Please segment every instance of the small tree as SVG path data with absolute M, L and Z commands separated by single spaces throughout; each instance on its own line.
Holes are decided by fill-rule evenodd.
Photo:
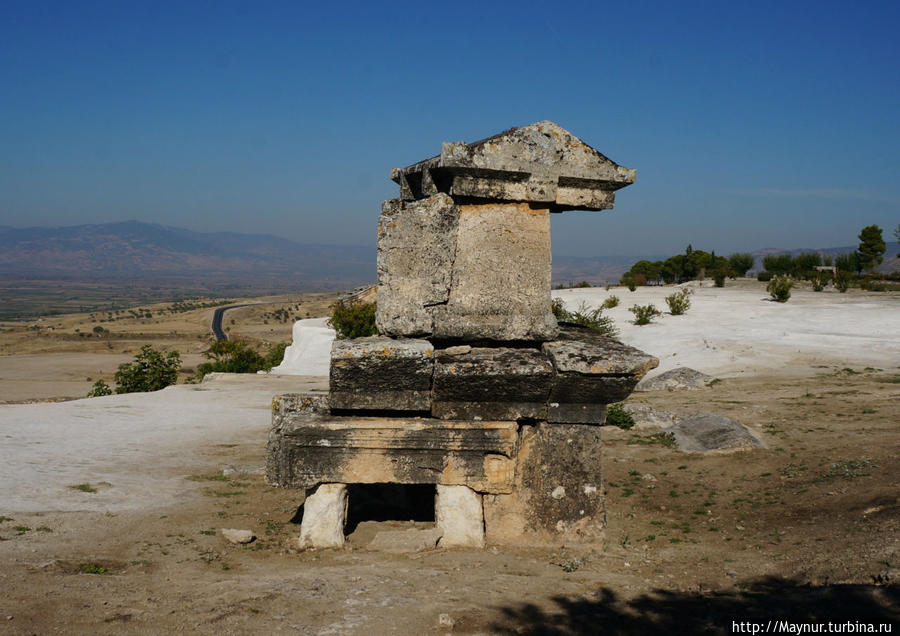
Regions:
M 882 229 L 876 225 L 871 225 L 863 228 L 858 237 L 860 241 L 857 252 L 859 261 L 861 268 L 870 271 L 874 271 L 877 266 L 882 262 L 884 253 L 886 249 L 886 245 L 882 237 Z
M 775 276 L 768 284 L 766 289 L 775 301 L 782 303 L 784 303 L 788 301 L 791 295 L 791 289 L 793 285 L 793 280 L 787 276 Z
M 752 254 L 746 253 L 733 253 L 728 258 L 728 262 L 736 277 L 744 277 L 747 271 L 753 267 L 755 260 Z
M 142 346 L 141 350 L 135 357 L 133 362 L 120 365 L 114 377 L 117 385 L 115 393 L 149 392 L 159 390 L 176 383 L 178 371 L 181 365 L 180 354 L 176 351 L 170 352 L 164 356 L 162 352 L 155 350 L 150 344 Z
M 376 303 L 359 302 L 345 305 L 339 302 L 332 305 L 332 315 L 328 321 L 329 326 L 335 329 L 337 339 L 350 339 L 375 335 L 377 331 L 375 321 Z

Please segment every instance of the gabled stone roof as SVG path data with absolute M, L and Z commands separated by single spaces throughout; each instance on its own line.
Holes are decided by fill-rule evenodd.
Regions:
M 462 142 L 444 142 L 439 155 L 403 168 L 392 170 L 391 178 L 401 186 L 401 198 L 408 201 L 426 198 L 440 192 L 448 194 L 459 203 L 492 201 L 542 203 L 555 212 L 570 210 L 599 210 L 612 208 L 616 190 L 634 182 L 636 171 L 619 165 L 553 122 L 543 121 L 509 130 L 470 144 Z

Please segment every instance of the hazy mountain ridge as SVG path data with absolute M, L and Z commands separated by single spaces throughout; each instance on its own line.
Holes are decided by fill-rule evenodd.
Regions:
M 356 285 L 374 279 L 375 249 L 370 247 L 305 245 L 272 235 L 223 232 L 196 232 L 180 228 L 130 221 L 129 222 L 52 228 L 20 228 L 0 227 L 0 275 L 71 278 L 80 276 L 109 280 L 158 278 L 235 278 L 248 282 L 257 279 L 271 281 L 273 276 L 298 284 L 315 284 Z
M 51 228 L 17 228 L 0 226 L 0 275 L 8 279 L 49 278 L 68 280 L 195 282 L 218 284 L 264 284 L 269 287 L 295 288 L 351 287 L 374 282 L 376 277 L 376 251 L 374 246 L 335 246 L 302 244 L 274 235 L 225 232 L 202 232 L 135 221 Z M 667 255 L 577 257 L 553 255 L 553 284 L 586 280 L 594 284 L 614 282 L 639 259 L 664 260 Z M 811 251 L 833 255 L 853 251 L 855 246 L 833 248 L 803 249 L 762 248 L 753 252 L 758 270 L 765 255 Z M 882 270 L 891 271 L 900 268 L 896 255 L 900 248 L 897 243 L 889 243 Z

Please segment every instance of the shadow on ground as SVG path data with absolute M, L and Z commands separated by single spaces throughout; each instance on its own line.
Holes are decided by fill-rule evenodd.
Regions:
M 871 585 L 836 585 L 821 587 L 805 586 L 788 579 L 771 577 L 757 582 L 747 589 L 731 592 L 675 592 L 659 590 L 627 600 L 620 599 L 612 590 L 601 589 L 595 599 L 554 597 L 555 608 L 551 612 L 531 604 L 502 608 L 504 619 L 490 626 L 492 633 L 510 634 L 571 636 L 585 634 L 718 634 L 751 633 L 768 633 L 799 633 L 796 624 L 842 624 L 834 627 L 806 627 L 807 633 L 867 633 L 867 627 L 858 628 L 858 623 L 875 623 L 874 630 L 878 634 L 879 624 L 900 627 L 900 586 L 883 587 Z M 759 625 L 755 632 L 750 623 Z M 783 621 L 792 625 L 777 624 Z

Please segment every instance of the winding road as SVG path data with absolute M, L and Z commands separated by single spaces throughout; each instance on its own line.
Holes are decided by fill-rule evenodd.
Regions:
M 222 328 L 222 320 L 225 312 L 231 309 L 260 304 L 267 304 L 265 303 L 244 303 L 216 308 L 213 315 L 211 327 L 217 341 L 224 341 L 228 339 Z

